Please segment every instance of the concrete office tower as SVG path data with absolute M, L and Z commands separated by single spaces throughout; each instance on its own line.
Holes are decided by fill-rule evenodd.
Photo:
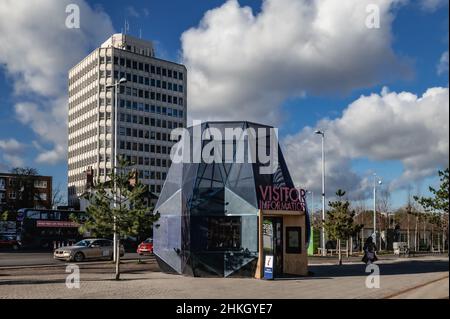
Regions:
M 152 42 L 146 41 L 122 34 L 115 34 L 69 71 L 68 93 L 69 98 L 68 125 L 68 205 L 77 207 L 79 203 L 78 197 L 86 190 L 86 172 L 91 169 L 95 179 L 105 180 L 113 168 L 114 154 L 114 104 L 115 98 L 114 89 L 106 87 L 116 83 L 122 78 L 127 79 L 126 83 L 118 85 L 117 154 L 122 155 L 135 164 L 139 178 L 142 182 L 149 185 L 152 192 L 159 193 L 164 182 L 170 163 L 170 150 L 174 142 L 170 140 L 170 133 L 172 129 L 186 126 L 187 87 L 186 89 L 187 72 L 184 65 L 156 58 Z

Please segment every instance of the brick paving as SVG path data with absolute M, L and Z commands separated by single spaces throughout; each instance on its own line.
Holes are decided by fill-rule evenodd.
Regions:
M 0 269 L 0 298 L 36 298 L 40 299 L 57 298 L 130 298 L 134 299 L 145 298 L 196 298 L 200 299 L 209 298 L 272 298 L 381 298 L 394 295 L 398 298 L 448 298 L 448 257 L 423 257 L 419 258 L 381 260 L 379 263 L 381 276 L 379 289 L 368 289 L 365 285 L 366 279 L 365 266 L 361 263 L 353 263 L 340 266 L 326 264 L 310 266 L 313 276 L 300 278 L 288 278 L 272 281 L 268 281 L 245 278 L 195 278 L 161 273 L 153 260 L 144 263 L 128 262 L 122 265 L 123 273 L 120 281 L 113 280 L 113 265 L 108 263 L 96 264 L 83 263 L 80 270 L 81 276 L 81 289 L 68 289 L 65 284 L 66 273 L 64 267 L 53 267 L 10 269 Z M 403 294 L 401 292 L 442 278 L 447 278 Z

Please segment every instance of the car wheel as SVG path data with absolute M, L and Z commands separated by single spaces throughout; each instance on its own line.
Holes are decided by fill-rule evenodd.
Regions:
M 85 258 L 84 254 L 80 252 L 77 252 L 74 256 L 74 261 L 77 262 L 82 262 Z

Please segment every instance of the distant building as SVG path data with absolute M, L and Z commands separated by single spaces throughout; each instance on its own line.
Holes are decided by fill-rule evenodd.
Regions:
M 402 209 L 394 213 L 381 213 L 377 212 L 377 246 L 383 250 L 393 250 L 393 242 L 405 242 L 412 250 L 431 251 L 446 249 L 448 248 L 448 243 L 446 239 L 448 236 L 448 230 L 443 233 L 441 229 L 427 221 L 422 220 L 419 216 L 417 219 L 414 213 L 409 214 Z M 366 211 L 360 213 L 355 216 L 355 223 L 364 225 L 364 227 L 355 239 L 354 244 L 359 243 L 363 244 L 365 240 L 373 234 L 373 211 Z
M 93 178 L 93 168 L 88 168 L 86 175 L 86 188 L 84 193 L 78 198 L 79 204 L 79 209 L 85 212 L 90 205 L 90 203 L 86 195 L 94 195 L 95 191 L 93 188 L 94 183 Z M 146 184 L 146 190 L 143 195 L 143 201 L 145 206 L 150 207 L 155 203 L 158 197 L 153 193 L 149 191 L 150 187 Z M 137 171 L 134 171 L 133 176 L 129 181 L 129 189 L 134 188 L 138 181 Z M 108 194 L 112 196 L 111 187 L 112 189 L 111 181 L 107 181 L 105 184 L 105 189 Z M 130 205 L 126 203 L 125 206 L 129 208 Z
M 50 209 L 52 204 L 52 176 L 27 176 L 8 173 L 0 173 L 0 212 L 7 210 L 13 210 L 21 208 L 43 208 Z
M 170 138 L 171 129 L 186 126 L 187 84 L 187 72 L 184 65 L 156 58 L 152 42 L 121 34 L 115 34 L 69 71 L 68 80 L 69 105 L 68 120 L 68 205 L 75 207 L 79 206 L 79 197 L 86 189 L 86 171 L 92 167 L 94 180 L 106 181 L 113 168 L 114 156 L 114 130 L 115 126 L 114 109 L 115 91 L 106 88 L 124 78 L 128 81 L 119 85 L 118 93 L 117 144 L 117 153 L 133 163 L 141 182 L 149 186 L 152 193 L 160 193 L 170 165 L 170 150 L 174 143 Z

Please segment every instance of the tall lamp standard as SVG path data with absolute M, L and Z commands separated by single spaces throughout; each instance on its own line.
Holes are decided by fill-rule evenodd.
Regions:
M 325 242 L 325 229 L 323 223 L 325 220 L 325 165 L 324 148 L 325 132 L 321 130 L 317 130 L 316 129 L 315 134 L 321 135 L 322 139 L 322 230 L 321 228 L 322 236 L 322 255 L 326 257 Z
M 127 82 L 126 78 L 122 78 L 118 81 L 115 81 L 115 83 L 111 85 L 106 85 L 106 89 L 112 88 L 114 91 L 114 147 L 113 168 L 114 176 L 116 176 L 117 158 L 117 123 L 118 115 L 117 117 L 118 109 L 118 96 L 119 86 Z M 117 259 L 117 253 L 118 247 L 117 243 L 116 220 L 116 216 L 114 216 L 114 223 L 113 227 L 114 231 L 113 238 L 113 260 L 116 261 Z M 116 185 L 114 182 L 114 209 L 117 205 L 116 192 Z
M 307 191 L 308 194 L 311 194 L 311 200 L 312 200 L 311 204 L 310 221 L 312 221 L 311 224 L 310 229 L 311 227 L 311 235 L 312 241 L 314 244 L 314 237 L 312 233 L 313 225 L 314 217 L 315 219 L 314 212 L 314 192 L 312 191 Z
M 374 230 L 372 235 L 373 239 L 373 241 L 376 245 L 376 238 L 377 240 L 376 233 L 376 188 L 377 184 L 381 186 L 382 182 L 380 179 L 377 179 L 377 175 L 375 172 L 373 175 L 374 178 L 373 183 L 373 224 Z

